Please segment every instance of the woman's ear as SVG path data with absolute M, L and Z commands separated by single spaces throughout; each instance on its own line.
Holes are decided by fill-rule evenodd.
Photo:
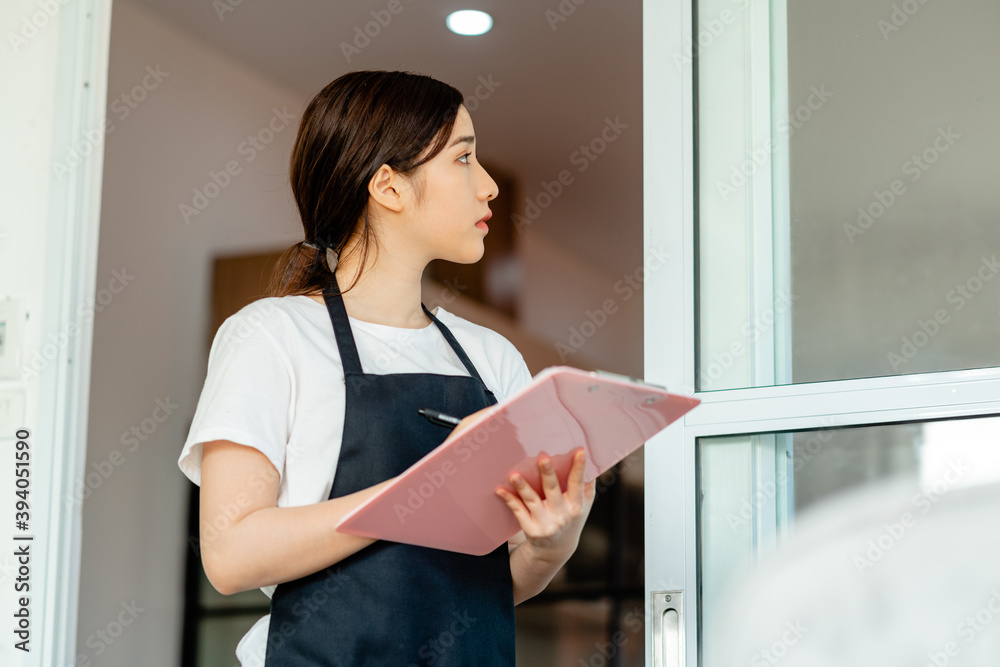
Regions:
M 370 181 L 368 188 L 371 197 L 382 206 L 395 212 L 399 212 L 404 208 L 405 200 L 409 193 L 409 187 L 402 175 L 384 163 L 377 171 Z

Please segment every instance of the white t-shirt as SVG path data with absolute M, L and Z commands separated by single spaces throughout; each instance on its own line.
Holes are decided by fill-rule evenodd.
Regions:
M 202 443 L 223 439 L 256 448 L 266 455 L 280 475 L 277 507 L 303 506 L 328 500 L 336 469 L 344 423 L 345 387 L 341 359 L 326 305 L 306 296 L 267 297 L 251 303 L 224 321 L 216 334 L 210 352 L 206 379 L 178 465 L 191 482 L 200 485 Z M 349 318 L 363 371 L 370 374 L 423 372 L 467 376 L 468 372 L 434 322 L 421 329 L 406 329 Z M 453 334 L 499 403 L 531 381 L 531 375 L 519 351 L 503 335 L 450 313 L 438 306 L 432 312 Z M 263 666 L 269 615 L 264 615 L 241 640 L 235 652 L 243 667 Z M 270 598 L 276 586 L 260 588 Z

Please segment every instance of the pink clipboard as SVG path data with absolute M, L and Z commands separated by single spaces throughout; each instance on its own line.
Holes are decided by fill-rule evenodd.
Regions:
M 477 555 L 488 554 L 521 530 L 512 512 L 493 490 L 499 485 L 512 490 L 507 476 L 516 469 L 540 493 L 541 489 L 536 457 L 543 452 L 551 456 L 558 477 L 564 481 L 572 462 L 571 453 L 581 445 L 587 452 L 584 482 L 596 478 L 700 403 L 699 399 L 668 393 L 664 388 L 627 377 L 599 371 L 587 371 L 567 366 L 553 366 L 540 371 L 528 385 L 481 415 L 458 435 L 452 435 L 368 500 L 343 517 L 336 527 L 338 531 L 362 536 Z

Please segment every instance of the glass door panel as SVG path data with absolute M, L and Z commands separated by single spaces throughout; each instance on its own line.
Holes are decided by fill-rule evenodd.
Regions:
M 960 0 L 944 4 L 876 0 L 864 3 L 697 0 L 696 125 L 698 308 L 697 382 L 700 391 L 1000 366 L 1000 260 L 1000 202 L 995 195 L 1000 173 L 996 160 L 1000 137 L 1000 3 Z
M 932 509 L 935 502 L 952 489 L 1000 480 L 1000 417 L 813 430 L 795 432 L 698 438 L 697 445 L 698 544 L 700 568 L 701 654 L 703 664 L 712 665 L 713 650 L 725 639 L 725 630 L 714 621 L 733 582 L 751 570 L 754 564 L 794 532 L 794 517 L 823 500 L 865 484 L 892 477 L 909 476 L 914 481 L 913 513 L 916 518 Z

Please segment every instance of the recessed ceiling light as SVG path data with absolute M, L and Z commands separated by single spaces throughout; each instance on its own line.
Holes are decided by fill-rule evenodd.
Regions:
M 446 17 L 446 24 L 449 29 L 458 34 L 465 35 L 478 35 L 486 33 L 491 29 L 493 21 L 491 16 L 484 12 L 476 10 L 462 10 L 453 12 Z

